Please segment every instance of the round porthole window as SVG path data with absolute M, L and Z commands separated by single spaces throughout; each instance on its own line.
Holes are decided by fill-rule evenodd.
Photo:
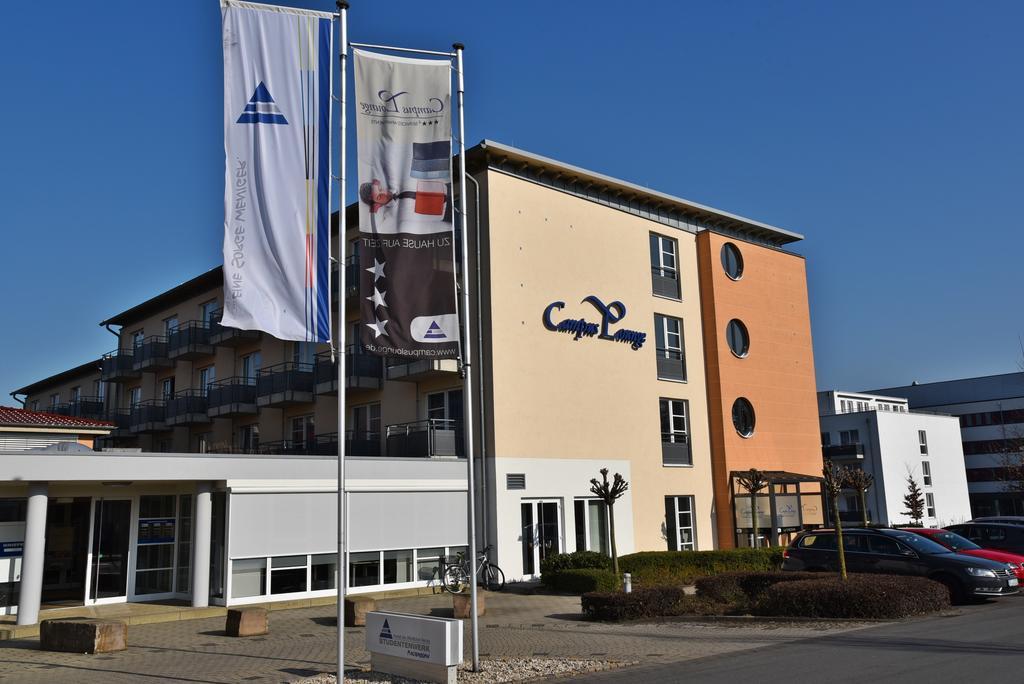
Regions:
M 746 357 L 749 351 L 749 337 L 748 332 L 744 324 L 739 319 L 734 319 L 729 322 L 726 332 L 727 341 L 732 353 L 736 356 L 741 358 Z
M 746 398 L 740 397 L 735 400 L 732 409 L 732 420 L 735 428 L 740 436 L 747 438 L 753 436 L 755 425 L 755 417 L 753 408 L 751 404 Z
M 722 245 L 721 254 L 721 259 L 723 267 L 728 277 L 734 280 L 738 280 L 742 277 L 743 271 L 743 258 L 738 248 L 732 243 L 726 243 Z

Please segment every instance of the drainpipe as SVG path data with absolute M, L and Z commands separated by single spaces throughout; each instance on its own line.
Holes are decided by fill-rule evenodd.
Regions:
M 21 404 L 22 408 L 25 408 L 25 402 L 26 404 L 27 395 L 26 395 L 26 399 L 20 399 L 18 398 L 17 393 L 18 392 L 9 392 L 10 396 L 17 402 Z
M 112 411 L 112 406 L 114 410 L 119 406 L 120 402 L 121 387 L 120 383 L 113 383 L 113 388 L 111 387 L 111 383 L 107 383 L 107 390 L 105 393 L 104 403 L 105 403 L 104 409 L 109 418 Z M 106 330 L 117 338 L 118 342 L 118 352 L 120 348 L 120 331 L 113 331 L 109 323 L 103 322 L 101 324 Z M 110 392 L 112 388 L 114 393 Z M 102 373 L 102 365 L 101 367 L 101 375 Z
M 480 212 L 480 189 L 478 181 L 469 173 L 464 176 L 473 184 L 475 196 L 474 205 L 476 262 L 477 336 L 478 347 L 477 358 L 477 365 L 480 370 L 477 375 L 479 391 L 479 409 L 480 417 L 479 426 L 480 442 L 482 539 L 485 547 L 488 543 L 488 530 L 487 465 L 485 407 L 485 392 L 483 368 L 484 348 L 483 342 L 482 305 L 481 247 L 480 242 L 481 231 Z

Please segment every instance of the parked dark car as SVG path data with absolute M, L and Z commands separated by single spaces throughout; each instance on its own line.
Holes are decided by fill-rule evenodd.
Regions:
M 978 517 L 971 520 L 970 523 L 1002 523 L 1016 525 L 1024 525 L 1024 516 L 988 516 L 984 517 Z
M 848 572 L 912 575 L 924 576 L 944 584 L 948 588 L 952 602 L 960 602 L 969 597 L 990 597 L 1017 594 L 1019 581 L 1014 573 L 1005 563 L 957 554 L 929 539 L 913 533 L 896 529 L 877 528 L 843 530 L 843 544 Z M 783 571 L 838 571 L 838 554 L 835 530 L 830 529 L 809 531 L 797 537 L 784 552 Z
M 968 523 L 946 526 L 947 529 L 964 537 L 984 548 L 1010 552 L 1024 555 L 1024 526 L 1017 524 L 973 521 Z

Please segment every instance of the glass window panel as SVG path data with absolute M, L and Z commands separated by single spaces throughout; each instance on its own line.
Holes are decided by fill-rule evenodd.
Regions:
M 175 517 L 175 495 L 161 495 L 159 496 L 141 496 L 139 506 L 139 518 L 147 518 Z
M 409 582 L 413 581 L 413 554 L 412 550 L 401 550 L 397 551 L 388 551 L 384 552 L 384 563 L 383 567 L 385 584 Z
M 306 582 L 307 574 L 306 567 L 300 568 L 290 568 L 286 569 L 272 570 L 271 575 L 271 581 L 270 594 L 281 594 L 303 592 L 307 591 L 307 586 Z
M 417 562 L 416 579 L 420 581 L 428 581 L 440 579 L 440 557 L 444 555 L 444 548 L 426 548 L 417 550 Z
M 321 590 L 336 589 L 337 565 L 337 554 L 319 554 L 312 556 L 311 562 L 311 585 L 310 589 L 314 591 Z
M 174 564 L 174 544 L 156 544 L 154 545 L 141 545 L 137 547 L 137 568 L 140 570 L 163 568 L 172 568 Z
M 276 557 L 271 559 L 271 568 L 282 568 L 305 567 L 307 563 L 307 557 L 304 555 L 294 555 L 296 556 Z
M 589 534 L 589 550 L 608 554 L 608 541 L 607 532 L 608 528 L 607 515 L 607 510 L 605 504 L 600 501 L 587 501 L 588 510 Z
M 163 570 L 139 572 L 136 574 L 135 595 L 159 594 L 172 592 L 173 571 L 170 569 Z
M 374 586 L 380 584 L 380 556 L 379 552 L 350 553 L 349 558 L 350 577 L 349 585 L 353 587 L 366 586 Z
M 232 561 L 232 589 L 231 594 L 232 598 L 240 598 L 264 595 L 266 568 L 266 558 L 257 559 L 244 559 Z

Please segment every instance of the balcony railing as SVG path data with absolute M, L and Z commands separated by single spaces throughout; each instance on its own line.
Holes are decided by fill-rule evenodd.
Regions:
M 172 368 L 175 362 L 168 357 L 167 338 L 160 336 L 150 336 L 135 346 L 133 353 L 133 369 L 137 371 L 150 371 L 162 368 Z
M 106 412 L 103 399 L 99 397 L 81 397 L 64 404 L 59 405 L 56 412 L 60 415 L 83 418 L 94 420 L 104 420 Z
M 457 421 L 444 419 L 428 419 L 401 424 L 389 425 L 386 429 L 386 452 L 388 457 L 419 458 L 446 458 L 462 457 L 464 454 L 461 423 Z
M 165 402 L 161 400 L 148 400 L 132 407 L 130 411 L 130 430 L 135 433 L 142 433 L 160 431 L 167 429 L 165 421 Z
M 118 349 L 103 355 L 101 371 L 101 380 L 107 382 L 120 382 L 140 377 L 140 372 L 133 369 L 133 351 L 130 349 Z
M 346 389 L 380 389 L 383 381 L 383 358 L 365 353 L 359 353 L 356 345 L 349 345 L 346 350 L 345 358 L 346 368 Z M 328 395 L 337 395 L 337 365 L 332 361 L 330 352 L 323 352 L 316 355 L 315 362 L 315 390 L 317 394 Z
M 210 417 L 226 417 L 257 414 L 258 410 L 256 399 L 256 379 L 239 376 L 235 376 L 219 380 L 210 384 L 207 390 L 207 412 Z
M 314 364 L 306 363 L 286 362 L 258 370 L 257 379 L 257 404 L 261 407 L 278 407 L 298 403 L 308 403 L 313 401 L 314 381 Z
M 208 403 L 206 393 L 203 389 L 187 389 L 175 393 L 166 403 L 165 422 L 168 426 L 202 424 L 208 423 L 212 420 L 208 413 Z
M 131 422 L 131 412 L 127 409 L 119 409 L 108 412 L 104 419 L 114 424 L 114 428 L 111 432 L 110 437 L 122 437 L 131 434 L 130 430 Z
M 168 335 L 167 342 L 167 354 L 170 359 L 192 360 L 214 354 L 214 348 L 209 341 L 210 328 L 204 321 L 193 320 L 183 323 Z
M 692 460 L 691 447 L 687 435 L 676 433 L 662 433 L 662 453 L 663 465 L 692 465 Z
M 652 292 L 656 295 L 676 299 L 680 298 L 680 285 L 678 275 L 678 271 L 674 269 L 670 269 L 658 267 L 652 267 Z
M 212 315 L 209 327 L 208 340 L 210 345 L 219 346 L 237 346 L 249 342 L 260 339 L 261 332 L 257 331 L 242 330 L 221 325 L 223 310 L 218 310 Z
M 660 379 L 680 381 L 686 381 L 685 361 L 684 354 L 681 350 L 675 349 L 656 348 L 657 362 L 657 377 Z
M 854 444 L 838 445 L 822 446 L 823 457 L 829 459 L 863 459 L 864 455 L 864 445 L 859 443 Z
M 454 359 L 435 360 L 427 359 L 406 359 L 388 358 L 385 371 L 387 380 L 417 382 L 430 379 L 448 377 L 458 373 L 458 362 Z

